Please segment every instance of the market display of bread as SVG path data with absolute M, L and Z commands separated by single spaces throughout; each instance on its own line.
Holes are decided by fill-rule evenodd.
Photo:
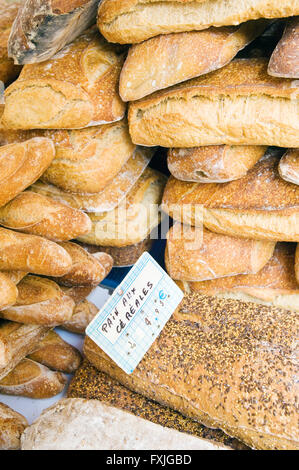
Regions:
M 21 8 L 13 25 L 9 41 L 8 48 L 9 56 L 13 58 L 15 62 L 19 64 L 32 63 L 44 61 L 50 58 L 64 46 L 72 41 L 86 29 L 94 23 L 98 4 L 98 0 L 25 0 Z
M 124 56 L 123 49 L 110 45 L 99 35 L 95 29 L 91 29 L 62 50 L 50 60 L 41 63 L 25 65 L 18 79 L 5 90 L 5 106 L 2 118 L 2 125 L 9 129 L 72 129 L 88 127 L 116 121 L 123 118 L 125 111 L 125 106 L 119 97 L 117 87 Z M 25 106 L 27 112 L 23 112 Z
M 140 99 L 156 91 L 213 71 L 222 67 L 231 61 L 241 49 L 262 33 L 269 23 L 264 20 L 248 22 L 240 25 L 218 28 L 212 28 L 202 31 L 193 31 L 184 33 L 161 35 L 133 46 L 130 49 L 120 76 L 120 95 L 123 101 L 132 101 Z
M 223 183 L 241 178 L 251 169 L 264 154 L 267 148 L 263 146 L 240 146 L 222 145 L 220 146 L 207 146 L 183 149 L 177 148 L 169 149 L 167 162 L 169 170 L 174 177 L 180 180 L 203 183 Z
M 4 83 L 8 83 L 15 79 L 18 75 L 22 67 L 15 65 L 13 60 L 8 57 L 8 53 L 7 48 L 8 40 L 12 25 L 16 17 L 19 8 L 22 3 L 22 0 L 1 0 L 0 3 L 0 80 Z
M 84 351 L 87 358 L 93 365 L 134 391 L 179 411 L 184 415 L 209 427 L 221 429 L 231 436 L 238 438 L 251 447 L 258 449 L 298 449 L 297 404 L 297 387 L 295 377 L 298 366 L 295 355 L 296 343 L 294 334 L 298 329 L 298 316 L 296 312 L 238 301 L 193 294 L 186 296 L 160 335 L 131 375 L 125 374 L 90 338 L 86 337 Z
M 272 3 L 267 0 L 245 0 L 240 4 L 240 0 L 232 0 L 228 2 L 221 0 L 123 0 L 119 1 L 111 0 L 104 0 L 99 4 L 98 17 L 98 26 L 103 35 L 111 42 L 124 43 L 138 43 L 160 34 L 207 29 L 211 26 L 218 26 L 235 25 L 252 19 L 267 18 L 280 18 L 299 14 L 299 6 L 297 0 L 280 0 Z
M 299 149 L 291 149 L 281 158 L 279 165 L 279 173 L 282 178 L 287 181 L 291 183 L 299 185 Z
M 25 429 L 28 425 L 26 418 L 12 409 L 6 405 L 0 402 L 0 450 L 20 450 L 20 439 L 21 435 Z
M 248 173 L 244 178 L 224 184 L 207 184 L 183 182 L 171 177 L 165 189 L 162 204 L 162 208 L 177 220 L 182 221 L 188 224 L 201 226 L 203 221 L 205 227 L 214 232 L 239 237 L 260 240 L 285 241 L 299 241 L 299 191 L 298 186 L 287 182 L 280 178 L 278 170 L 279 159 L 275 152 L 269 151 Z M 199 210 L 194 212 L 194 206 Z
M 299 17 L 289 18 L 282 38 L 276 47 L 271 57 L 268 67 L 268 73 L 271 75 L 281 77 L 297 79 L 299 78 Z
M 179 287 L 187 293 L 195 292 L 200 294 L 242 300 L 240 301 L 252 302 L 292 310 L 299 312 L 299 285 L 296 280 L 295 271 L 295 244 L 287 243 L 278 243 L 272 257 L 266 265 L 260 271 L 255 274 L 239 275 L 199 282 L 178 281 Z

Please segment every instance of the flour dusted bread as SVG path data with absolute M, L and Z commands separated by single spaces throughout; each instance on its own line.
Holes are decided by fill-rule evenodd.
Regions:
M 0 209 L 0 222 L 2 226 L 11 229 L 34 235 L 39 235 L 54 241 L 60 242 L 73 239 L 80 235 L 87 233 L 91 230 L 91 222 L 87 215 L 83 212 L 60 203 L 52 199 L 30 191 L 25 191 Z
M 28 425 L 27 420 L 23 416 L 4 404 L 0 402 L 0 450 L 20 450 L 20 437 L 24 430 Z
M 276 47 L 271 57 L 268 68 L 268 72 L 270 75 L 288 78 L 299 78 L 299 17 L 289 18 L 282 38 Z
M 82 128 L 116 121 L 123 118 L 125 110 L 125 106 L 120 99 L 117 88 L 123 60 L 123 50 L 107 43 L 93 28 L 58 53 L 58 54 L 48 61 L 24 66 L 18 79 L 5 90 L 5 105 L 2 122 L 5 127 L 12 129 L 41 129 Z
M 18 292 L 15 284 L 9 277 L 5 275 L 5 273 L 0 272 L 0 310 L 1 310 L 14 304 L 16 301 L 17 296 Z
M 223 298 L 229 298 L 273 306 L 290 310 L 299 311 L 299 286 L 296 281 L 294 265 L 295 263 L 295 245 L 290 243 L 278 243 L 272 257 L 266 265 L 256 274 L 239 275 L 200 282 L 178 282 L 180 288 L 186 292 L 196 292 L 205 295 L 211 295 Z
M 7 83 L 11 81 L 16 78 L 22 67 L 15 65 L 13 60 L 8 57 L 7 46 L 9 36 L 13 22 L 17 14 L 19 8 L 22 3 L 22 0 L 1 0 L 0 3 L 0 81 Z
M 95 23 L 98 0 L 25 0 L 14 23 L 10 37 L 8 47 L 10 56 L 14 59 L 15 63 L 21 64 L 39 62 L 44 61 L 52 57 L 55 53 L 82 33 L 87 28 Z
M 15 305 L 11 306 L 0 312 L 0 316 L 5 319 L 26 324 L 42 325 L 51 328 L 63 323 L 71 318 L 75 304 L 73 300 L 63 292 L 55 282 L 46 278 L 42 278 L 37 276 L 27 275 L 18 285 L 18 296 Z
M 55 149 L 53 144 L 48 138 L 33 138 L 21 143 L 6 145 L 0 147 L 0 169 L 1 173 L 0 182 L 0 207 L 4 205 L 15 197 L 25 189 L 36 181 L 41 176 L 51 163 L 55 156 Z
M 268 23 L 264 20 L 249 22 L 236 26 L 217 28 L 211 28 L 207 30 L 165 35 L 161 35 L 131 47 L 120 76 L 120 95 L 124 101 L 133 101 L 144 97 L 158 90 L 163 89 L 195 77 L 205 74 L 222 67 L 231 61 L 240 50 L 256 37 L 263 32 Z
M 185 297 L 157 339 L 131 375 L 125 374 L 90 338 L 86 337 L 84 348 L 86 357 L 95 367 L 111 376 L 132 390 L 179 411 L 184 415 L 212 428 L 219 428 L 228 434 L 241 440 L 251 447 L 258 449 L 299 449 L 297 418 L 297 386 L 295 377 L 298 366 L 298 360 L 295 353 L 297 345 L 294 333 L 298 331 L 298 316 L 297 312 L 249 303 L 192 294 Z
M 195 450 L 203 449 L 210 450 L 225 449 L 225 446 L 218 446 L 210 442 L 174 430 L 168 429 L 103 403 L 97 400 L 71 399 L 63 399 L 43 412 L 41 416 L 28 429 L 22 436 L 22 450 L 144 450 L 157 449 L 166 450 L 170 449 Z
M 246 175 L 247 173 L 264 154 L 267 148 L 262 146 L 238 146 L 222 145 L 220 146 L 207 146 L 183 149 L 173 148 L 168 151 L 168 159 L 167 161 L 169 170 L 174 177 L 184 181 L 206 183 L 223 183 L 240 178 Z
M 207 184 L 182 182 L 172 177 L 169 180 L 164 193 L 162 204 L 162 208 L 177 220 L 182 221 L 188 224 L 201 226 L 203 221 L 205 227 L 214 232 L 238 237 L 251 238 L 258 240 L 287 241 L 299 241 L 299 193 L 298 186 L 285 181 L 279 176 L 278 169 L 280 150 L 278 153 L 270 150 L 248 173 L 244 178 L 224 184 L 211 183 Z
M 131 137 L 135 144 L 150 146 L 159 145 L 166 147 L 193 147 L 209 145 L 273 145 L 283 147 L 299 147 L 299 124 L 298 120 L 299 90 L 297 81 L 268 76 L 267 71 L 268 60 L 264 59 L 237 59 L 221 69 L 154 94 L 130 104 L 129 113 L 129 124 Z
M 85 299 L 77 303 L 76 304 L 71 319 L 63 323 L 62 328 L 73 333 L 81 334 L 85 334 L 85 331 L 90 322 L 91 322 L 99 311 L 99 309 L 91 302 Z
M 291 183 L 299 185 L 299 149 L 291 149 L 281 158 L 279 165 L 279 173 L 282 178 L 287 181 Z
M 262 269 L 272 256 L 275 247 L 275 243 L 266 241 L 259 241 L 239 238 L 213 233 L 208 230 L 196 227 L 187 226 L 176 223 L 170 230 L 167 236 L 167 244 L 166 248 L 165 261 L 168 273 L 174 280 L 191 281 L 202 281 L 240 274 L 256 273 Z
M 98 26 L 103 35 L 111 42 L 126 43 L 137 43 L 149 38 L 160 34 L 207 29 L 212 26 L 236 25 L 251 19 L 266 18 L 277 18 L 295 15 L 299 14 L 299 8 L 297 0 L 284 0 L 273 2 L 265 0 L 246 0 L 241 3 L 237 0 L 226 2 L 219 0 L 124 0 L 117 1 L 112 0 L 104 0 L 99 4 L 98 19 Z

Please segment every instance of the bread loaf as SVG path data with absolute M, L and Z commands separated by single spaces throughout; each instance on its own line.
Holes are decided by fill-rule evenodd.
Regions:
M 251 447 L 258 449 L 299 449 L 297 418 L 297 386 L 295 376 L 298 369 L 298 360 L 296 356 L 296 335 L 298 331 L 298 313 L 254 304 L 193 294 L 186 296 L 155 342 L 131 375 L 126 374 L 90 339 L 86 337 L 84 349 L 87 359 L 100 370 L 108 374 L 132 390 L 179 411 L 186 416 L 212 428 L 219 428 L 228 434 L 241 440 Z
M 11 27 L 16 16 L 20 5 L 22 4 L 22 0 L 1 0 L 0 3 L 0 82 L 8 83 L 16 78 L 21 69 L 21 66 L 14 65 L 14 61 L 8 57 L 7 47 L 8 39 L 10 33 Z
M 177 220 L 193 225 L 202 225 L 202 219 L 206 228 L 214 232 L 239 237 L 260 240 L 285 241 L 299 241 L 299 190 L 297 186 L 287 182 L 280 178 L 278 171 L 279 160 L 275 152 L 271 150 L 241 179 L 224 184 L 206 184 L 182 182 L 171 177 L 166 187 L 163 198 L 162 208 Z
M 20 450 L 20 439 L 21 435 L 25 429 L 29 425 L 25 417 L 15 411 L 6 405 L 0 402 L 0 450 Z
M 210 28 L 204 31 L 196 31 L 158 36 L 131 47 L 120 76 L 120 95 L 124 101 L 133 101 L 144 97 L 156 91 L 213 71 L 222 67 L 231 61 L 237 53 L 256 37 L 261 34 L 268 24 L 267 20 L 260 20 L 244 23 L 239 26 L 233 26 L 218 28 Z
M 73 313 L 74 305 L 74 301 L 62 291 L 54 281 L 36 276 L 28 275 L 18 284 L 18 296 L 15 305 L 7 308 L 4 311 L 0 312 L 0 316 L 5 319 L 15 321 L 26 324 L 42 325 L 50 328 L 61 324 L 70 319 Z
M 42 63 L 25 65 L 18 79 L 5 90 L 5 106 L 2 121 L 4 127 L 11 129 L 71 129 L 88 127 L 116 121 L 123 118 L 125 111 L 125 106 L 120 99 L 117 89 L 120 71 L 123 63 L 123 50 L 109 44 L 92 29 L 67 46 L 51 59 Z
M 210 146 L 182 149 L 174 148 L 169 150 L 168 155 L 168 166 L 169 170 L 175 178 L 185 181 L 205 183 L 223 183 L 243 177 L 265 153 L 267 147 L 259 146 L 236 146 L 222 145 L 220 146 Z
M 60 286 L 64 293 L 68 296 L 72 298 L 76 304 L 84 300 L 91 294 L 95 287 L 91 286 L 74 286 L 68 287 L 64 286 Z
M 48 332 L 48 328 L 35 325 L 25 325 L 17 323 L 0 320 L 0 379 L 7 375 L 23 358 L 34 350 L 39 342 Z
M 11 229 L 34 235 L 38 235 L 57 242 L 70 240 L 87 233 L 91 230 L 91 223 L 89 217 L 82 212 L 60 203 L 52 199 L 30 191 L 27 191 L 20 194 L 14 199 L 4 206 L 0 208 L 0 224 L 5 227 Z
M 87 327 L 91 322 L 100 310 L 92 303 L 85 299 L 77 303 L 74 308 L 72 317 L 61 325 L 62 328 L 73 333 L 80 334 L 84 334 Z
M 6 395 L 21 396 L 36 399 L 41 399 L 50 398 L 62 392 L 66 384 L 66 377 L 59 372 L 55 372 L 50 370 L 46 367 L 38 363 L 26 358 L 21 361 L 10 373 L 0 380 L 0 392 Z
M 10 271 L 11 270 L 19 270 L 47 276 L 62 276 L 70 270 L 72 266 L 71 258 L 65 250 L 57 244 L 42 237 L 20 233 L 0 227 L 0 270 Z
M 251 19 L 266 18 L 280 18 L 299 14 L 299 8 L 297 0 L 283 0 L 272 2 L 265 0 L 244 0 L 241 5 L 239 0 L 231 0 L 225 3 L 221 0 L 123 0 L 119 1 L 111 0 L 104 0 L 99 4 L 98 17 L 98 26 L 103 35 L 111 42 L 124 43 L 139 43 L 149 38 L 160 34 L 207 29 L 212 26 L 236 25 Z
M 159 92 L 141 100 L 130 104 L 129 113 L 129 124 L 131 137 L 135 144 L 149 146 L 160 145 L 166 147 L 193 147 L 209 145 L 271 145 L 283 147 L 299 147 L 299 123 L 298 119 L 299 91 L 295 81 L 269 76 L 267 70 L 268 61 L 264 59 L 236 59 L 222 69 Z
M 170 230 L 167 236 L 167 243 L 165 257 L 165 261 L 168 273 L 174 280 L 189 281 L 202 281 L 220 278 L 242 274 L 256 273 L 262 269 L 272 256 L 275 247 L 275 243 L 267 241 L 260 241 L 233 237 L 213 233 L 208 230 L 196 227 L 185 226 L 176 223 Z
M 299 185 L 299 149 L 291 149 L 281 158 L 279 165 L 279 173 L 282 178 L 287 181 L 291 183 Z
M 297 243 L 297 247 L 295 257 L 295 273 L 298 285 L 299 283 L 299 248 Z
M 17 298 L 18 292 L 15 283 L 7 276 L 3 273 L 0 272 L 0 310 L 15 304 Z
M 14 23 L 10 37 L 8 48 L 10 57 L 13 57 L 15 63 L 24 64 L 44 61 L 50 58 L 64 46 L 73 40 L 95 22 L 98 0 L 25 0 Z
M 53 144 L 48 138 L 34 138 L 22 143 L 13 144 L 0 147 L 0 169 L 1 173 L 0 188 L 0 207 L 4 205 L 15 197 L 25 189 L 36 181 L 49 166 L 55 155 L 55 149 Z
M 276 47 L 271 57 L 268 67 L 268 73 L 273 76 L 298 79 L 299 77 L 299 17 L 289 18 L 282 38 Z
M 11 281 L 16 285 L 25 277 L 28 273 L 27 273 L 23 271 L 6 271 L 1 274 L 3 274 Z

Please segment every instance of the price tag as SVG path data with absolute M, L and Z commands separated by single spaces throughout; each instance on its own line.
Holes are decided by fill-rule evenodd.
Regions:
M 121 368 L 128 374 L 132 373 L 160 333 L 171 316 L 183 298 L 184 294 L 155 260 L 146 252 L 140 258 L 94 319 L 86 329 L 86 334 Z

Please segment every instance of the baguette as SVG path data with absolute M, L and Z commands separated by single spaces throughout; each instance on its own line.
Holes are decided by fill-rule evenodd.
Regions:
M 82 212 L 60 203 L 52 199 L 30 191 L 27 191 L 20 194 L 14 199 L 4 206 L 0 208 L 0 224 L 5 227 L 11 229 L 34 235 L 38 235 L 57 242 L 67 241 L 89 232 L 92 226 L 89 217 Z
M 271 57 L 268 67 L 268 73 L 273 76 L 297 79 L 299 78 L 299 17 L 289 18 L 282 38 L 276 47 Z
M 227 2 L 220 0 L 129 0 L 122 1 L 104 0 L 99 4 L 98 17 L 98 26 L 103 35 L 111 42 L 124 43 L 138 43 L 160 34 L 207 29 L 211 26 L 222 26 L 239 24 L 251 19 L 268 18 L 280 18 L 299 14 L 299 8 L 297 0 L 283 0 L 272 2 L 265 0 L 246 0 L 241 3 L 237 0 L 231 0 Z
M 16 285 L 29 273 L 22 271 L 6 271 L 1 274 L 3 274 L 11 281 Z
M 54 331 L 50 331 L 40 342 L 37 347 L 27 358 L 39 363 L 53 370 L 70 374 L 75 372 L 80 365 L 82 357 L 79 351 L 71 345 L 66 342 Z
M 167 243 L 165 257 L 165 262 L 168 273 L 174 280 L 189 281 L 203 281 L 241 274 L 255 274 L 259 272 L 271 258 L 275 247 L 275 243 L 270 241 L 259 241 L 212 233 L 208 230 L 196 227 L 184 226 L 176 223 L 170 230 L 167 236 Z
M 80 334 L 84 335 L 87 327 L 98 313 L 99 309 L 91 302 L 85 299 L 77 303 L 74 308 L 72 317 L 66 322 L 61 325 L 62 328 L 73 333 Z
M 207 183 L 223 183 L 241 178 L 251 169 L 264 154 L 267 148 L 262 146 L 234 146 L 223 145 L 219 146 L 211 146 L 181 149 L 172 148 L 168 152 L 168 166 L 169 170 L 174 177 L 180 180 L 192 182 Z
M 295 273 L 298 285 L 299 283 L 299 248 L 297 243 L 297 247 L 295 257 Z
M 286 181 L 294 184 L 299 185 L 299 149 L 291 149 L 281 158 L 279 165 L 279 173 L 281 177 Z
M 18 64 L 32 63 L 44 61 L 50 58 L 64 46 L 72 41 L 95 22 L 98 0 L 25 0 L 13 25 L 8 45 L 9 56 Z
M 25 325 L 17 323 L 0 320 L 0 379 L 6 376 L 23 358 L 34 350 L 39 342 L 48 332 L 48 328 L 35 325 Z
M 66 384 L 66 377 L 59 372 L 55 372 L 38 363 L 26 358 L 21 361 L 13 370 L 0 381 L 0 392 L 6 395 L 21 396 L 36 399 L 41 399 L 50 398 L 55 396 L 62 392 Z
M 271 150 L 241 179 L 224 184 L 206 184 L 182 182 L 171 177 L 165 189 L 162 204 L 162 208 L 178 221 L 197 226 L 201 226 L 203 221 L 205 227 L 214 232 L 237 237 L 274 241 L 299 241 L 299 187 L 289 183 L 280 178 L 278 171 L 279 160 L 275 152 Z
M 3 126 L 9 129 L 71 129 L 88 127 L 116 121 L 123 118 L 125 111 L 125 106 L 120 99 L 117 88 L 124 56 L 123 49 L 110 45 L 92 29 L 81 36 L 71 44 L 63 49 L 50 60 L 37 64 L 25 65 L 18 79 L 5 90 L 5 106 L 2 121 Z M 26 114 L 22 111 L 26 108 Z
M 86 337 L 84 351 L 88 360 L 96 367 L 132 390 L 179 411 L 184 415 L 212 428 L 219 428 L 228 434 L 239 439 L 251 447 L 258 449 L 299 449 L 299 441 L 297 419 L 297 388 L 295 376 L 298 365 L 295 336 L 298 331 L 298 316 L 296 312 L 259 305 L 192 294 L 186 296 L 160 335 L 131 375 L 125 374 L 90 338 Z
M 71 258 L 65 250 L 57 244 L 38 236 L 20 233 L 0 227 L 0 270 L 8 271 L 13 270 L 18 270 L 48 276 L 63 276 L 72 268 L 72 262 Z
M 64 286 L 60 286 L 62 291 L 68 296 L 72 298 L 74 301 L 76 305 L 80 302 L 84 300 L 91 294 L 95 287 L 91 286 L 74 286 L 68 287 Z M 73 313 L 74 315 L 74 310 Z
M 18 75 L 22 67 L 14 64 L 14 62 L 10 57 L 9 59 L 7 49 L 8 39 L 12 25 L 17 14 L 19 8 L 22 3 L 22 0 L 13 0 L 12 2 L 8 0 L 1 0 L 0 3 L 0 80 L 4 83 L 8 83 L 14 80 Z
M 4 205 L 15 197 L 38 179 L 51 163 L 55 155 L 55 149 L 53 144 L 48 138 L 34 138 L 24 142 L 8 145 L 0 147 L 0 166 L 1 174 L 0 197 L 0 207 Z
M 196 31 L 174 34 L 162 35 L 132 46 L 129 52 L 120 76 L 120 95 L 123 101 L 132 101 L 140 99 L 156 91 L 163 89 L 221 68 L 232 60 L 239 51 L 264 31 L 268 24 L 268 20 L 260 20 L 247 22 L 240 25 L 218 28 L 210 28 L 204 31 Z
M 18 285 L 18 296 L 15 305 L 6 308 L 4 311 L 0 312 L 0 316 L 5 319 L 26 324 L 42 325 L 51 328 L 61 324 L 70 319 L 73 313 L 74 305 L 74 301 L 63 292 L 55 282 L 46 278 L 41 278 L 36 276 L 28 275 Z
M 179 281 L 178 284 L 181 289 L 187 293 L 194 292 L 206 295 L 211 295 L 223 298 L 229 298 L 236 299 L 248 302 L 253 302 L 299 312 L 299 286 L 296 280 L 294 265 L 295 257 L 295 248 L 294 244 L 281 243 L 277 244 L 273 255 L 269 262 L 257 274 L 240 275 L 200 282 L 189 282 Z
M 20 438 L 25 429 L 28 425 L 26 418 L 12 409 L 6 405 L 0 402 L 0 450 L 20 450 Z
M 14 305 L 16 301 L 18 293 L 18 291 L 14 282 L 7 276 L 3 273 L 0 272 L 0 310 L 1 310 L 10 306 Z
M 139 101 L 131 103 L 129 109 L 129 126 L 132 139 L 135 144 L 148 146 L 181 147 L 194 147 L 210 145 L 267 145 L 283 147 L 299 147 L 299 122 L 298 118 L 299 96 L 299 89 L 294 81 L 282 78 L 272 77 L 267 74 L 268 61 L 264 59 L 236 59 L 225 67 L 206 75 L 156 93 Z

